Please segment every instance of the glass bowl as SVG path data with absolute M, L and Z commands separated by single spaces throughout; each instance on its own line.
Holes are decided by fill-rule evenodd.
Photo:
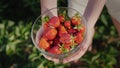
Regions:
M 59 8 L 54 8 L 50 9 L 39 16 L 35 21 L 32 26 L 31 33 L 31 37 L 34 44 L 39 51 L 43 54 L 50 57 L 58 59 L 62 61 L 62 59 L 66 58 L 67 57 L 68 57 L 73 54 L 79 50 L 81 46 L 84 46 L 83 42 L 84 43 L 85 42 L 87 30 L 87 26 L 86 22 L 84 18 L 81 14 L 79 14 L 81 13 L 76 10 L 72 8 L 64 7 L 57 7 Z M 47 52 L 43 49 L 39 48 L 38 44 L 39 46 L 39 41 L 41 37 L 44 30 L 43 25 L 45 24 L 43 23 L 42 22 L 42 18 L 47 15 L 49 15 L 49 14 L 51 10 L 57 10 L 57 12 L 58 14 L 62 12 L 66 11 L 66 13 L 70 18 L 73 17 L 74 14 L 77 13 L 78 13 L 79 17 L 80 15 L 81 22 L 85 27 L 84 38 L 82 42 L 83 43 L 81 43 L 76 47 L 72 50 L 71 50 L 68 52 L 60 54 L 52 54 L 48 52 Z

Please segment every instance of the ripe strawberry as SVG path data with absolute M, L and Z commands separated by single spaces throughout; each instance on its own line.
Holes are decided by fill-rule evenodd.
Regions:
M 79 25 L 80 23 L 81 22 L 79 17 L 77 16 L 73 16 L 71 19 L 73 25 Z
M 39 43 L 39 47 L 46 50 L 47 49 L 51 46 L 50 45 L 44 38 L 41 38 Z
M 69 32 L 67 33 L 72 34 L 77 32 L 77 29 L 72 29 L 72 28 L 67 31 Z
M 85 31 L 85 26 L 82 26 L 80 30 L 80 34 L 81 32 L 83 34 Z
M 59 38 L 57 36 L 54 40 L 54 45 L 58 45 L 59 43 Z
M 65 20 L 65 17 L 62 15 L 57 16 L 59 17 L 59 21 L 62 22 L 66 21 Z
M 53 41 L 48 41 L 48 42 L 51 46 L 53 43 Z
M 67 32 L 64 26 L 60 25 L 59 28 L 59 36 L 63 35 L 61 34 L 66 34 Z
M 71 36 L 68 34 L 62 34 L 62 35 L 59 40 L 61 43 L 70 43 L 71 41 Z
M 81 33 L 77 33 L 77 35 L 75 37 L 75 42 L 77 43 L 81 43 L 83 41 L 83 37 Z
M 59 46 L 53 46 L 52 48 L 48 50 L 49 53 L 56 54 L 61 54 L 63 52 L 61 51 Z
M 69 43 L 65 43 L 64 46 L 65 49 L 70 50 L 70 48 L 72 45 L 72 39 Z
M 60 47 L 60 49 L 62 52 L 63 53 L 70 51 L 70 46 L 65 44 L 62 44 Z
M 72 39 L 67 43 L 65 43 L 65 46 L 71 46 L 72 44 Z
M 57 30 L 54 28 L 49 27 L 44 31 L 43 36 L 43 37 L 47 39 L 48 40 L 52 40 L 56 37 L 57 33 Z
M 55 27 L 55 28 L 59 27 L 60 23 L 59 18 L 55 16 L 53 17 L 49 20 L 49 25 Z
M 70 45 L 65 44 L 64 47 L 68 52 L 70 49 Z
M 71 22 L 69 20 L 64 22 L 64 26 L 69 29 L 71 28 Z
M 43 27 L 44 27 L 44 29 L 45 31 L 48 27 L 48 23 L 46 22 Z

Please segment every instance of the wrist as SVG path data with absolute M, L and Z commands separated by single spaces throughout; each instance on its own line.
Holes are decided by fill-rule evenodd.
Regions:
M 52 17 L 53 16 L 57 16 L 57 9 L 49 10 L 56 7 L 57 7 L 57 0 L 41 0 L 41 14 L 45 13 L 46 11 L 50 11 L 45 15 L 48 15 Z

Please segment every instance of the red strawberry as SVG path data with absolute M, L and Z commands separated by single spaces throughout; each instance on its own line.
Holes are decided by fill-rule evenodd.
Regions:
M 79 25 L 81 21 L 80 22 L 80 18 L 77 16 L 73 16 L 71 20 L 72 22 L 72 24 L 77 25 Z
M 59 17 L 59 21 L 62 22 L 66 21 L 65 20 L 65 17 L 63 15 L 59 15 L 61 16 L 57 16 Z
M 51 46 L 53 43 L 53 41 L 48 41 L 48 42 Z
M 65 48 L 68 50 L 70 50 L 70 46 L 72 46 L 72 39 L 69 43 L 65 43 L 64 45 L 64 49 Z
M 52 48 L 48 50 L 49 53 L 56 54 L 61 54 L 63 52 L 61 51 L 59 46 L 53 46 Z
M 67 31 L 69 32 L 67 33 L 72 34 L 77 32 L 77 29 L 72 29 L 72 28 Z
M 59 43 L 59 38 L 57 36 L 54 40 L 54 45 L 58 45 Z
M 81 32 L 83 34 L 85 31 L 85 26 L 82 26 L 80 30 L 80 34 Z
M 67 43 L 65 43 L 65 46 L 71 46 L 72 44 L 72 39 Z
M 65 43 L 64 48 L 67 49 L 69 52 L 70 48 L 70 45 L 66 45 Z
M 69 20 L 64 22 L 64 26 L 69 29 L 71 28 L 71 22 Z
M 57 30 L 54 28 L 49 27 L 44 31 L 43 36 L 43 37 L 47 39 L 48 40 L 52 40 L 56 37 L 57 33 Z
M 44 49 L 46 49 L 44 50 L 49 49 L 50 45 L 44 38 L 41 38 L 39 43 L 39 47 Z
M 46 22 L 43 27 L 44 27 L 44 29 L 45 31 L 48 27 L 48 23 Z
M 64 26 L 60 25 L 59 28 L 59 36 L 63 35 L 61 34 L 66 34 L 67 32 Z
M 71 40 L 71 36 L 68 34 L 62 34 L 62 35 L 59 40 L 61 43 L 69 43 L 73 40 Z
M 55 16 L 53 17 L 49 20 L 49 25 L 55 27 L 55 28 L 59 27 L 60 23 L 59 18 Z
M 77 43 L 81 43 L 83 41 L 83 37 L 81 33 L 77 33 L 77 35 L 75 37 L 75 42 Z

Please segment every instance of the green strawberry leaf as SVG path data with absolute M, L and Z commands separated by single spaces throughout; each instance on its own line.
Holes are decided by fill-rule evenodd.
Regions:
M 42 22 L 48 22 L 50 18 L 49 17 L 48 15 L 46 16 L 43 18 L 42 17 Z
M 68 52 L 69 50 L 68 51 L 65 47 L 64 49 L 64 45 L 63 43 L 60 47 L 60 50 L 64 53 Z
M 78 30 L 79 32 L 83 26 L 80 24 L 76 26 Z
M 63 14 L 63 16 L 66 16 L 67 13 L 64 9 Z
M 72 41 L 71 49 L 70 50 L 74 49 L 74 48 L 79 44 L 75 43 L 74 38 L 76 37 L 72 36 L 71 35 Z

